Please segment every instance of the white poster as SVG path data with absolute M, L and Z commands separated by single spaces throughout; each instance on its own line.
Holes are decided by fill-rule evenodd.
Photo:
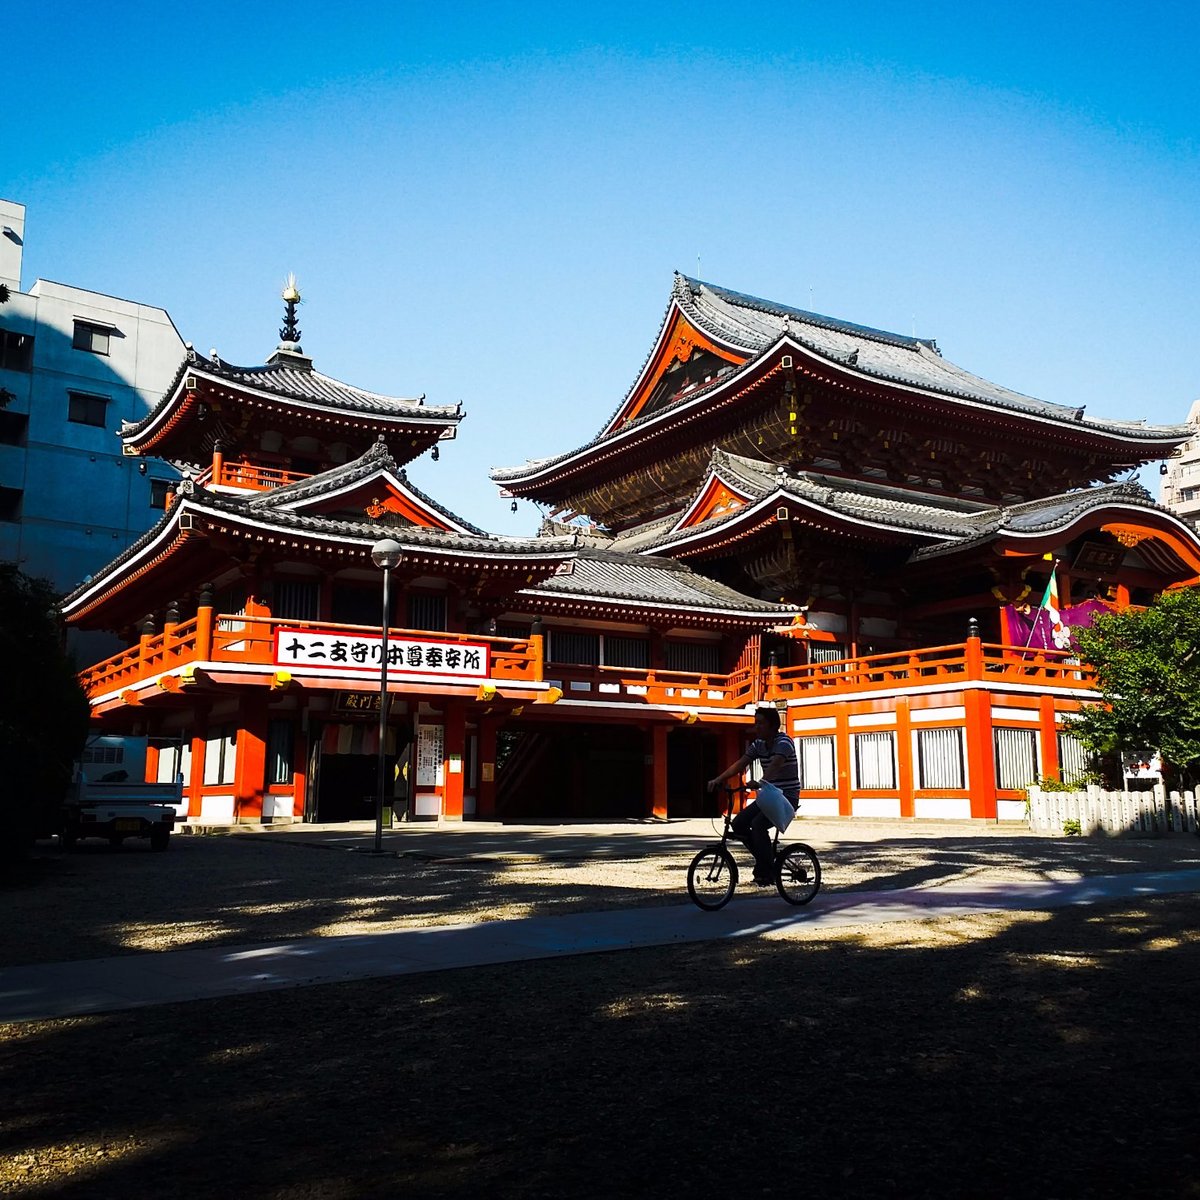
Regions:
M 444 726 L 421 724 L 418 729 L 417 752 L 417 787 L 431 787 L 443 785 Z

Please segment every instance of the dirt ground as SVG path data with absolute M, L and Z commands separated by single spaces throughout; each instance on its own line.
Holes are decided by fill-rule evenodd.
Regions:
M 1122 905 L 934 920 L 772 940 L 704 943 L 309 988 L 0 1028 L 0 1194 L 57 1199 L 153 1196 L 273 1198 L 798 1195 L 971 1197 L 1199 1196 L 1195 1000 L 1200 979 L 1200 897 L 1181 896 Z M 579 909 L 680 902 L 691 843 L 669 831 L 640 854 L 498 858 L 373 857 L 293 837 L 181 838 L 166 855 L 97 846 L 70 857 L 50 852 L 0 889 L 4 918 L 0 965 Z M 1200 866 L 1200 839 L 1103 842 L 1004 836 L 815 836 L 831 889 L 931 886 L 962 877 L 1045 878 Z

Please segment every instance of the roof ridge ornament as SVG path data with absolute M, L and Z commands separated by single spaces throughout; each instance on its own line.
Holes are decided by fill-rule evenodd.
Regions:
M 301 331 L 298 325 L 297 307 L 302 301 L 295 274 L 290 272 L 285 281 L 281 296 L 285 303 L 284 323 L 279 332 L 281 340 L 274 353 L 267 361 L 267 366 L 290 367 L 300 370 L 311 371 L 313 367 L 312 359 L 304 355 L 300 341 Z

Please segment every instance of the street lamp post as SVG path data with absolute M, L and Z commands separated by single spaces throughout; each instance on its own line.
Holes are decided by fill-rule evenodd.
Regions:
M 402 546 L 393 539 L 385 538 L 374 544 L 371 550 L 372 561 L 383 573 L 381 632 L 379 731 L 374 846 L 374 853 L 382 853 L 382 835 L 386 777 L 386 767 L 385 754 L 389 704 L 388 677 L 388 649 L 390 586 L 390 572 L 400 561 L 402 554 Z

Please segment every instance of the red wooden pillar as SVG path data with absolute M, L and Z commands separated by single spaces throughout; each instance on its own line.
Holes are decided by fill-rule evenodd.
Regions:
M 656 723 L 647 730 L 645 741 L 647 747 L 644 778 L 645 816 L 665 820 L 668 815 L 668 753 L 667 749 L 668 727 L 665 723 Z
M 160 749 L 152 740 L 148 739 L 147 743 L 144 776 L 146 782 L 156 782 L 158 777 Z
M 305 809 L 308 780 L 308 757 L 310 750 L 309 738 L 304 731 L 304 723 L 299 712 L 295 716 L 292 756 L 293 820 L 298 821 L 302 820 Z
M 852 806 L 851 785 L 852 781 L 851 764 L 851 739 L 848 716 L 843 707 L 839 709 L 836 715 L 835 746 L 835 755 L 837 766 L 837 788 L 839 817 L 852 817 Z
M 997 801 L 990 693 L 981 689 L 970 689 L 964 692 L 965 730 L 971 817 L 995 820 L 997 816 Z
M 197 820 L 202 816 L 202 801 L 206 751 L 206 739 L 209 716 L 209 705 L 197 704 L 193 711 L 193 722 L 191 736 L 190 776 L 185 782 L 185 792 L 188 802 L 188 818 Z
M 498 720 L 492 716 L 481 716 L 478 723 L 478 741 L 479 779 L 477 787 L 476 816 L 483 819 L 496 819 L 496 755 Z
M 458 700 L 447 700 L 444 715 L 444 781 L 442 805 L 443 819 L 458 821 L 463 819 L 464 774 L 465 758 L 465 711 L 463 703 Z
M 1053 697 L 1043 694 L 1039 699 L 1039 714 L 1040 758 L 1043 777 L 1060 778 L 1060 763 L 1057 736 L 1056 714 Z
M 263 813 L 267 722 L 266 700 L 257 696 L 244 698 L 240 710 L 237 734 L 234 779 L 234 819 L 236 823 L 250 823 L 261 822 Z
M 901 818 L 913 818 L 915 814 L 915 777 L 910 705 L 908 698 L 901 697 L 896 700 L 896 739 L 900 814 Z

